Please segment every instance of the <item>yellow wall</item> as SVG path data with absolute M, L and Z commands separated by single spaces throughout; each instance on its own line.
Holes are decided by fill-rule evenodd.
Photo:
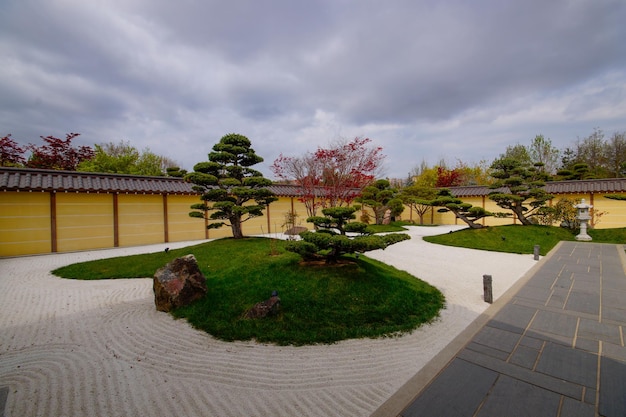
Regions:
M 163 195 L 123 194 L 118 195 L 119 235 L 119 246 L 132 246 L 159 243 L 164 242 L 164 226 Z
M 626 202 L 604 198 L 603 194 L 559 194 L 547 204 L 554 205 L 561 199 L 579 200 L 583 197 L 588 204 L 592 204 L 595 207 L 591 211 L 604 212 L 597 223 L 592 226 L 597 229 L 608 228 L 619 228 L 626 227 Z M 484 201 L 482 197 L 466 197 L 462 198 L 463 202 L 471 204 L 474 206 L 482 207 L 493 213 L 499 212 L 512 214 L 511 210 L 506 210 L 498 207 L 496 203 L 485 196 Z M 480 220 L 479 223 L 489 226 L 496 226 L 520 223 L 513 217 L 511 216 L 506 218 L 488 217 Z M 435 211 L 433 224 L 465 224 L 460 220 L 455 218 L 454 214 L 450 213 L 438 213 Z M 429 213 L 424 219 L 424 224 L 431 224 Z M 419 217 L 414 214 L 412 219 L 416 222 L 419 222 Z
M 168 237 L 170 242 L 205 239 L 205 230 L 203 219 L 191 218 L 189 215 L 191 205 L 199 202 L 198 196 L 178 195 L 167 195 L 167 202 L 168 228 Z
M 626 201 L 607 199 L 602 196 L 594 196 L 593 203 L 592 213 L 601 211 L 606 212 L 601 216 L 600 216 L 597 223 L 592 226 L 597 229 L 610 228 L 619 228 L 626 227 Z M 589 198 L 585 201 L 590 204 Z
M 268 209 L 264 210 L 264 216 L 251 219 L 243 224 L 243 230 L 245 235 L 252 235 L 272 233 L 273 234 L 280 234 L 287 230 L 290 226 L 286 224 L 287 219 L 286 215 L 294 210 L 297 216 L 295 219 L 295 225 L 306 227 L 312 230 L 312 224 L 305 222 L 308 216 L 304 204 L 300 203 L 297 198 L 287 197 L 279 197 L 278 200 L 270 204 L 269 209 L 269 226 L 268 223 Z
M 118 198 L 118 246 L 128 246 L 161 243 L 166 241 L 164 198 L 167 205 L 167 241 L 203 240 L 207 234 L 210 239 L 233 236 L 229 226 L 205 231 L 204 220 L 189 217 L 190 205 L 199 202 L 198 196 L 169 195 L 119 194 Z M 0 192 L 0 256 L 14 256 L 44 253 L 50 253 L 53 249 L 53 239 L 51 197 L 49 192 Z M 59 193 L 55 195 L 56 201 L 56 250 L 60 252 L 114 247 L 114 194 Z M 296 224 L 312 229 L 312 225 L 306 222 L 307 214 L 305 207 L 297 198 L 281 197 L 262 216 L 243 223 L 244 235 L 255 235 L 263 233 L 282 233 L 287 229 L 285 215 L 293 210 L 297 213 Z M 626 202 L 607 199 L 601 194 L 574 194 L 570 195 L 557 195 L 550 204 L 554 204 L 561 198 L 579 199 L 583 198 L 598 211 L 606 212 L 594 228 L 615 228 L 626 227 Z M 451 224 L 466 225 L 451 213 L 439 213 L 435 210 L 433 214 L 427 213 L 424 218 L 424 224 Z M 471 197 L 462 200 L 473 205 L 483 207 L 492 212 L 504 211 L 486 197 Z M 486 225 L 514 224 L 514 219 L 489 217 L 481 221 Z M 412 217 L 407 207 L 400 218 L 408 220 Z M 420 218 L 413 212 L 413 222 L 418 223 Z M 357 212 L 357 221 L 361 213 Z
M 57 250 L 61 252 L 114 247 L 113 196 L 110 194 L 59 193 L 58 193 L 56 197 L 57 225 Z
M 0 256 L 13 256 L 25 254 L 51 253 L 51 227 L 50 194 L 41 192 L 0 192 Z
M 593 228 L 601 229 L 608 228 L 621 228 L 626 227 L 626 201 L 608 199 L 603 196 L 606 194 L 565 194 L 556 196 L 550 203 L 555 204 L 560 200 L 565 198 L 574 201 L 584 198 L 587 204 L 592 204 L 591 213 L 603 213 L 599 216 L 593 216 Z

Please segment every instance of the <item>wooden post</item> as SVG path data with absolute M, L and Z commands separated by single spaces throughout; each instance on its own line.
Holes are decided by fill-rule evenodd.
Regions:
M 56 191 L 52 191 L 50 194 L 50 216 L 51 238 L 51 252 L 55 254 L 58 250 L 58 241 L 57 218 L 57 206 Z
M 492 276 L 490 275 L 483 275 L 484 298 L 484 301 L 491 304 L 493 302 L 492 285 Z

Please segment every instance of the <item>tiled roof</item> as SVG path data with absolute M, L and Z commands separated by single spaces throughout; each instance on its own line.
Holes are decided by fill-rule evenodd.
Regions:
M 626 192 L 626 178 L 617 178 L 613 179 L 585 180 L 550 182 L 546 184 L 546 191 L 552 194 L 567 193 L 579 193 L 583 192 L 590 193 L 619 193 Z
M 547 182 L 544 188 L 549 194 L 589 193 L 626 193 L 626 178 L 618 178 L 616 179 L 573 180 L 571 181 L 557 181 Z M 491 189 L 485 186 L 465 186 L 461 187 L 450 187 L 449 189 L 452 194 L 459 198 L 481 196 L 485 196 L 495 191 L 508 192 L 507 188 Z
M 139 193 L 154 194 L 196 194 L 191 183 L 187 183 L 183 179 L 174 177 L 156 177 L 98 173 L 32 169 L 5 167 L 0 167 L 0 190 L 13 191 L 99 192 Z M 626 178 L 610 179 L 547 182 L 545 188 L 549 194 L 581 193 L 626 193 Z M 460 198 L 474 196 L 485 196 L 494 191 L 485 186 L 450 187 L 451 193 Z M 267 187 L 278 196 L 296 197 L 301 195 L 300 186 L 289 184 L 274 184 Z M 323 195 L 323 188 L 320 189 L 319 197 Z
M 11 191 L 45 191 L 68 192 L 105 192 L 160 194 L 195 194 L 189 183 L 184 182 L 181 178 L 169 177 L 156 177 L 65 171 L 12 168 L 0 167 L 0 189 Z
M 302 194 L 302 188 L 296 185 L 290 184 L 273 184 L 272 186 L 266 187 L 277 195 L 288 197 L 300 197 Z M 320 188 L 316 190 L 316 197 L 323 197 L 324 193 L 324 188 L 320 187 Z
M 12 191 L 63 192 L 103 192 L 162 194 L 196 194 L 191 183 L 187 183 L 183 179 L 174 177 L 155 177 L 114 174 L 32 169 L 4 167 L 0 167 L 0 190 Z M 301 195 L 299 186 L 284 184 L 273 184 L 267 188 L 279 196 L 296 197 Z
M 469 197 L 481 196 L 485 196 L 495 191 L 502 192 L 508 191 L 508 189 L 503 188 L 495 189 L 491 189 L 485 186 L 461 186 L 459 187 L 449 187 L 451 194 L 458 198 Z

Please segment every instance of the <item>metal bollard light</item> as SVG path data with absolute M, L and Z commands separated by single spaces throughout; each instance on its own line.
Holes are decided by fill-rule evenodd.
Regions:
M 540 250 L 540 245 L 534 245 L 534 260 L 539 260 Z
M 492 284 L 492 276 L 490 275 L 483 275 L 484 300 L 485 302 L 489 303 L 493 303 Z

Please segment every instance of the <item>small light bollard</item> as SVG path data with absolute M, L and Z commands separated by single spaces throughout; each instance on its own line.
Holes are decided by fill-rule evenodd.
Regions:
M 483 275 L 483 281 L 484 297 L 484 301 L 488 303 L 493 303 L 492 284 L 492 276 L 490 275 Z
M 539 260 L 540 252 L 540 245 L 534 245 L 534 260 Z

